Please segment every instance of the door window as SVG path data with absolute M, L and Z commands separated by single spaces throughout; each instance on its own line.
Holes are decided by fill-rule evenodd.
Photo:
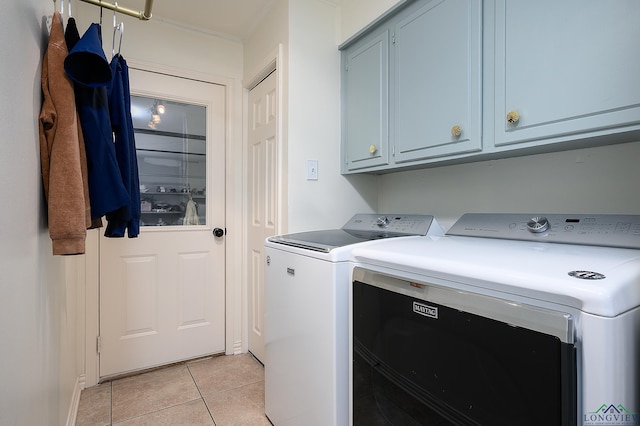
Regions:
M 206 107 L 202 106 L 143 96 L 131 96 L 131 108 L 136 142 L 141 198 L 141 226 L 169 226 L 206 225 Z

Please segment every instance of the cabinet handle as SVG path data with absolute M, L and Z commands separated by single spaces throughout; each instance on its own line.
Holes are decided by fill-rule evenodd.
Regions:
M 460 137 L 462 130 L 460 126 L 458 125 L 456 125 L 451 128 L 451 135 L 456 138 Z
M 506 118 L 508 123 L 514 124 L 518 123 L 519 119 L 519 114 L 517 111 L 513 110 L 508 113 Z
M 376 146 L 372 144 L 371 146 L 370 144 L 369 151 L 371 154 L 375 154 L 375 153 L 377 150 Z

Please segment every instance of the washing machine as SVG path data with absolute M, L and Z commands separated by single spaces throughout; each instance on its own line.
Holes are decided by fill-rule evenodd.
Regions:
M 352 250 L 352 286 L 350 290 L 350 415 L 353 425 L 585 425 L 640 425 L 640 216 L 539 214 L 467 214 L 460 218 L 443 237 L 431 240 L 410 238 L 378 242 Z
M 340 229 L 312 231 L 271 237 L 265 241 L 264 331 L 265 353 L 265 414 L 275 426 L 344 426 L 348 424 L 348 289 L 350 285 L 350 254 L 353 249 L 381 239 L 400 239 L 415 235 L 419 238 L 430 238 L 443 235 L 443 230 L 432 217 L 427 215 L 357 214 Z

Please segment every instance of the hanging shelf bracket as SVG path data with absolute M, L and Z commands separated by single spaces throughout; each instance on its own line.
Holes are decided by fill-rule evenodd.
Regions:
M 98 0 L 81 0 L 81 1 L 97 6 L 112 10 L 116 12 L 135 17 L 141 20 L 150 20 L 152 16 L 152 11 L 153 0 L 146 0 L 145 5 L 143 11 L 138 11 L 124 7 L 111 3 L 105 2 Z

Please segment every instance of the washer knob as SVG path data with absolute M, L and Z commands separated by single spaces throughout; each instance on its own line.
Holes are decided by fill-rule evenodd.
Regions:
M 375 224 L 379 227 L 384 228 L 388 226 L 390 222 L 387 216 L 381 216 L 377 218 Z
M 530 232 L 535 233 L 542 233 L 548 230 L 550 225 L 548 219 L 543 216 L 538 216 L 530 219 L 527 223 L 527 228 Z

